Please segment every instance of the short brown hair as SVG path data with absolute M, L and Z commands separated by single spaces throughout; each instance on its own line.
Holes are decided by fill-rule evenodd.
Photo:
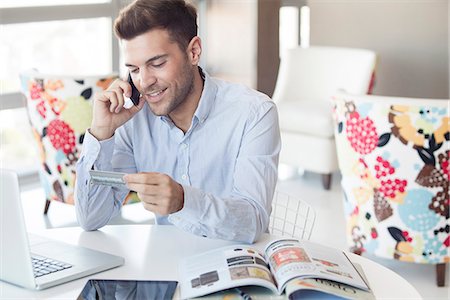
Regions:
M 197 34 L 197 22 L 196 24 L 197 15 L 195 7 L 183 0 L 136 0 L 121 10 L 117 18 L 114 23 L 114 29 L 116 36 L 120 39 L 130 40 L 153 29 L 164 29 L 168 31 L 171 38 L 182 50 L 186 49 L 189 43 Z

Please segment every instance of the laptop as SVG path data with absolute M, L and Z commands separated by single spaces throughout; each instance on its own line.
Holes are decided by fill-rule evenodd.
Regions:
M 47 288 L 99 272 L 123 265 L 125 259 L 121 257 L 97 251 L 52 240 L 37 236 L 28 236 L 21 205 L 19 186 L 17 174 L 10 170 L 0 169 L 0 276 L 0 280 L 22 287 L 39 290 Z

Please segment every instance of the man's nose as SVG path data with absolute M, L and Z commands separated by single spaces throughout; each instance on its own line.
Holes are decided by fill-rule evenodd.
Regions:
M 143 91 L 149 87 L 156 83 L 157 79 L 154 73 L 148 70 L 144 69 L 145 70 L 141 70 L 140 75 L 140 86 Z

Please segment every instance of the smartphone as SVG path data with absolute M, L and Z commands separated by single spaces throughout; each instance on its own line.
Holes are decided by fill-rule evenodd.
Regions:
M 131 86 L 132 90 L 132 94 L 130 98 L 134 105 L 137 106 L 138 106 L 140 98 L 140 93 L 134 84 L 131 77 L 131 73 L 129 73 L 128 76 L 128 82 Z
M 89 279 L 77 299 L 78 300 L 93 300 L 100 299 L 117 300 L 163 299 L 172 299 L 177 285 L 177 281 L 149 281 L 127 280 L 111 280 Z

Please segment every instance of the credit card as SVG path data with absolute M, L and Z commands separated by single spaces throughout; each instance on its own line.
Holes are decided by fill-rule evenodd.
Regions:
M 123 180 L 123 176 L 127 174 L 125 173 L 106 171 L 90 170 L 89 172 L 91 176 L 90 184 L 102 185 L 111 186 L 124 187 L 125 185 L 125 181 Z

